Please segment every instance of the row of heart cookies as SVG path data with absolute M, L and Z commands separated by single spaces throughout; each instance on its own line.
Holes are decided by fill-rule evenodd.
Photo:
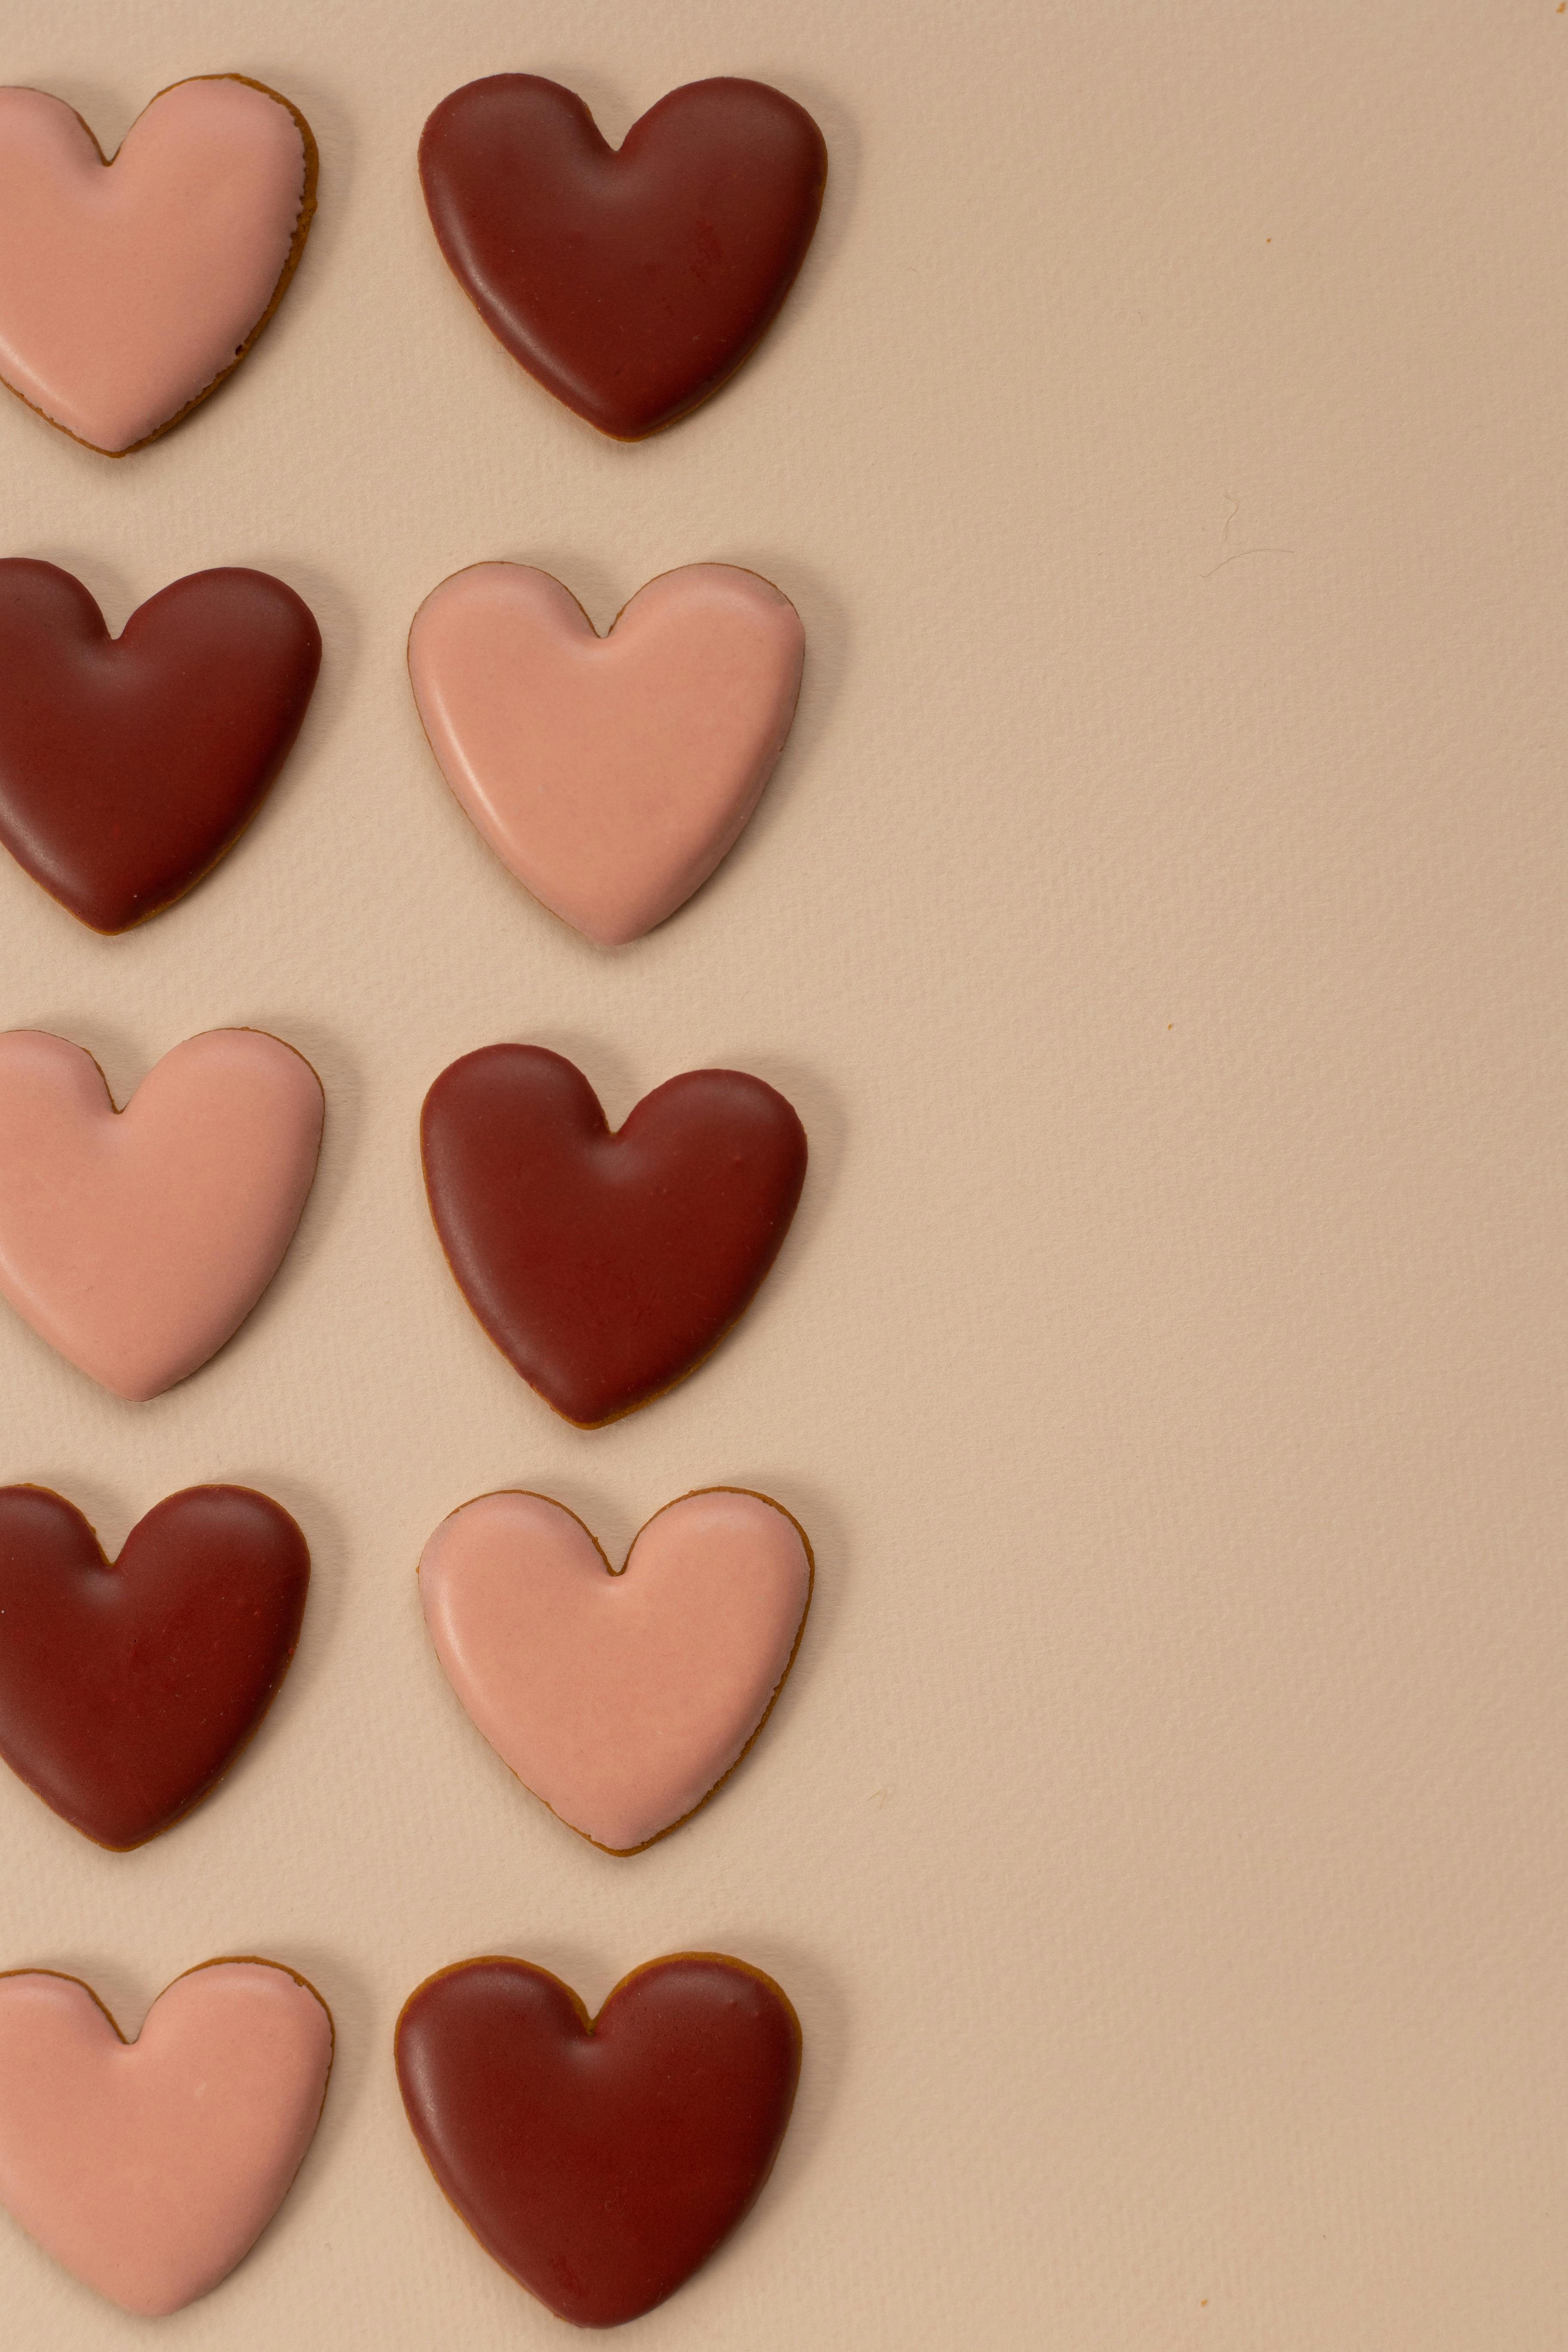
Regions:
M 693 1371 L 745 1311 L 778 1255 L 802 1193 L 807 1160 L 806 1133 L 789 1102 L 758 1076 L 732 1070 L 687 1071 L 657 1088 L 612 1132 L 587 1078 L 567 1059 L 540 1045 L 497 1044 L 467 1055 L 442 1071 L 426 1095 L 419 1128 L 427 1204 L 449 1267 L 474 1317 L 523 1380 L 567 1421 L 597 1428 L 648 1403 Z M 118 1111 L 100 1067 L 86 1049 L 39 1030 L 0 1034 L 0 1294 L 39 1335 L 81 1370 L 128 1402 L 147 1402 L 195 1371 L 232 1338 L 274 1277 L 296 1230 L 315 1176 L 326 1107 L 318 1074 L 295 1049 L 264 1031 L 228 1029 L 204 1033 L 170 1050 Z
M 528 1960 L 484 1956 L 442 1968 L 410 1994 L 394 2029 L 394 2060 L 405 2117 L 437 2186 L 486 2252 L 556 2315 L 580 2326 L 610 2326 L 642 2315 L 680 2287 L 746 2215 L 767 2180 L 791 2117 L 803 2046 L 796 2011 L 770 1975 L 729 1955 L 683 1951 L 646 1963 L 618 1983 L 593 2019 L 572 1989 Z M 287 2196 L 322 2115 L 335 2052 L 334 2020 L 308 1979 L 278 1961 L 247 1956 L 209 1960 L 176 1979 L 152 2006 L 137 2039 L 128 2042 L 89 1986 L 63 1972 L 33 1968 L 0 1974 L 0 2202 L 50 2255 L 96 2291 L 140 2317 L 165 2317 L 214 2289 L 249 2252 Z
M 439 1663 L 465 1711 L 513 1776 L 577 1834 L 617 1857 L 642 1851 L 689 1818 L 733 1771 L 764 1726 L 795 1658 L 812 1594 L 815 1563 L 806 1533 L 781 1505 L 751 1490 L 714 1486 L 670 1502 L 642 1528 L 616 1572 L 586 1527 L 563 1505 L 535 1492 L 486 1494 L 448 1515 L 425 1545 L 416 1570 L 424 1618 Z M 84 1515 L 62 1496 L 33 1485 L 0 1490 L 0 1759 L 64 1821 L 102 1847 L 129 1852 L 174 1826 L 212 1791 L 256 1731 L 285 1679 L 300 1634 L 310 1580 L 309 1546 L 295 1520 L 274 1499 L 250 1489 L 214 1484 L 170 1495 L 142 1517 L 111 1564 Z
M 434 234 L 451 272 L 501 346 L 545 389 L 604 434 L 635 442 L 664 428 L 706 401 L 748 357 L 781 308 L 813 238 L 826 185 L 826 148 L 813 119 L 784 92 L 753 81 L 718 78 L 670 91 L 612 152 L 576 94 L 540 77 L 506 73 L 465 86 L 437 106 L 419 140 L 418 172 Z M 317 205 L 319 155 L 309 124 L 289 100 L 243 75 L 188 79 L 158 94 L 110 161 L 68 103 L 36 89 L 0 88 L 0 380 L 52 425 L 101 454 L 118 457 L 152 441 L 196 407 L 239 364 L 279 304 L 303 252 Z
M 488 845 L 542 906 L 597 944 L 626 945 L 666 920 L 709 879 L 747 824 L 784 746 L 798 698 L 805 645 L 798 612 L 779 589 L 749 570 L 716 562 L 682 566 L 645 584 L 603 636 L 562 583 L 532 566 L 481 562 L 446 580 L 423 603 L 409 631 L 408 667 L 419 717 L 447 783 Z M 172 905 L 218 863 L 255 815 L 294 745 L 318 677 L 322 640 L 309 606 L 284 583 L 255 570 L 221 567 L 180 578 L 140 606 L 116 639 L 84 584 L 42 560 L 0 559 L 0 844 L 72 916 L 105 935 L 123 932 Z

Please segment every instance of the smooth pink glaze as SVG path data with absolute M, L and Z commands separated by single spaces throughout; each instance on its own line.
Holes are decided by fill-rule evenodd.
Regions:
M 86 1050 L 39 1031 L 0 1034 L 0 1293 L 49 1344 L 94 1379 L 127 1400 L 146 1401 L 192 1373 L 231 1337 L 272 1278 L 297 1225 L 314 1176 L 325 1109 L 321 1084 L 307 1061 L 279 1040 L 258 1031 L 218 1030 L 187 1040 L 164 1055 L 118 1114 L 99 1068 Z
M 135 121 L 112 163 L 105 165 L 88 130 L 64 100 L 28 88 L 0 90 L 0 376 L 52 421 L 96 448 L 119 455 L 166 425 L 231 365 L 267 310 L 291 249 L 304 194 L 307 154 L 296 119 L 276 98 L 233 78 L 189 79 L 158 96 Z
M 247 1958 L 212 1963 L 175 1980 L 152 2006 L 138 2039 L 126 2044 L 87 1988 L 72 1978 L 38 1971 L 0 1977 L 0 2202 L 49 2254 L 101 2294 L 138 2315 L 163 2316 L 211 2290 L 248 2251 L 284 2198 L 317 2126 L 331 2062 L 332 2023 L 322 2001 L 282 1967 Z
M 528 890 L 566 922 L 602 945 L 626 944 L 667 919 L 708 878 L 745 827 L 784 746 L 798 696 L 804 654 L 803 625 L 787 597 L 756 574 L 727 564 L 701 563 L 663 574 L 642 588 L 602 640 L 574 596 L 552 576 L 531 567 L 490 562 L 452 576 L 424 602 L 410 630 L 408 666 L 422 722 L 448 785 L 485 840 Z
M 787 1671 L 810 1596 L 812 1566 L 798 1528 L 784 1510 L 757 1495 L 720 1488 L 689 1496 L 667 1507 L 637 1536 L 622 1573 L 613 1575 L 592 1536 L 566 1508 L 542 1496 L 512 1492 L 486 1495 L 450 1515 L 427 1542 L 418 1576 L 426 1620 L 440 1662 L 465 1710 L 510 1769 L 567 1824 L 610 1852 L 626 1853 L 654 1839 L 694 1809 L 740 1758 Z

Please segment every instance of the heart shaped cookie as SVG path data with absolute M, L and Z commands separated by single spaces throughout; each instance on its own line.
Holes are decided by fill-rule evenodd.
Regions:
M 805 1133 L 789 1102 L 757 1077 L 728 1070 L 687 1071 L 646 1097 L 615 1134 L 582 1072 L 543 1047 L 497 1044 L 449 1065 L 428 1091 L 422 1114 L 422 1154 L 431 1215 L 455 1279 L 479 1321 L 524 1380 L 568 1421 L 595 1428 L 639 1408 L 680 1380 L 710 1353 L 751 1302 L 781 1247 L 801 1194 L 806 1162 Z
M 0 1035 L 0 1293 L 50 1345 L 95 1380 L 127 1400 L 146 1401 L 195 1371 L 235 1333 L 273 1276 L 297 1225 L 314 1177 L 325 1106 L 312 1067 L 289 1045 L 261 1031 L 220 1029 L 187 1040 L 164 1056 L 118 1113 L 99 1067 L 86 1050 L 42 1032 L 21 1030 Z
M 162 91 L 139 116 L 112 161 L 106 161 L 87 124 L 62 100 L 29 88 L 0 90 L 0 380 L 49 422 L 100 453 L 120 457 L 156 437 L 206 396 L 235 369 L 276 309 L 300 255 L 314 210 L 318 152 L 307 123 L 284 97 L 239 75 L 187 79 Z
M 0 1976 L 0 2202 L 47 2253 L 100 2294 L 139 2316 L 164 2316 L 212 2290 L 248 2252 L 284 2199 L 317 2127 L 331 2069 L 334 2032 L 328 2007 L 306 1980 L 273 1961 L 237 1958 L 208 1962 L 174 1980 L 151 2007 L 139 2037 L 128 2044 L 89 1988 L 72 1977 L 40 1969 Z
M 534 1493 L 502 1492 L 483 1496 L 447 1517 L 426 1544 L 418 1569 L 425 1619 L 443 1669 L 468 1714 L 510 1769 L 567 1825 L 606 1851 L 624 1855 L 651 1844 L 689 1816 L 732 1770 L 764 1724 L 795 1656 L 812 1590 L 813 1560 L 803 1529 L 777 1503 L 746 1489 L 702 1489 L 665 1507 L 639 1533 L 617 1574 L 585 1526 L 560 1504 Z
M 489 846 L 542 904 L 595 942 L 616 946 L 639 938 L 675 911 L 711 874 L 744 829 L 782 751 L 798 698 L 805 639 L 795 607 L 771 583 L 736 566 L 700 563 L 661 575 L 641 589 L 601 640 L 580 604 L 555 578 L 532 567 L 491 562 L 447 579 L 423 604 L 409 632 L 408 666 L 421 721 L 448 786 Z
M 84 1516 L 65 1498 L 39 1486 L 0 1488 L 0 1757 L 56 1812 L 95 1843 L 119 1852 L 139 1845 L 171 1826 L 207 1794 L 256 1729 L 284 1678 L 298 1640 L 310 1576 L 309 1549 L 294 1519 L 267 1496 L 232 1486 L 187 1488 L 159 1502 L 132 1530 L 111 1565 Z
M 169 906 L 205 874 L 233 844 L 261 803 L 297 737 L 315 683 L 322 647 L 309 606 L 284 583 L 254 570 L 216 569 L 177 580 L 141 606 L 113 639 L 90 593 L 71 574 L 40 560 L 0 559 L 0 841 L 28 874 L 76 918 L 101 934 L 120 933 Z
M 426 1980 L 406 2001 L 395 2029 L 395 2064 L 407 2118 L 438 2186 L 487 2252 L 554 2314 L 580 2326 L 612 2326 L 644 2315 L 680 2287 L 747 2213 L 765 2183 L 786 2130 L 798 2077 L 802 2037 L 794 2009 L 773 1979 L 744 1963 L 718 1955 L 686 1952 L 647 1963 L 618 1983 L 593 2021 L 571 1989 L 528 1961 L 489 1957 L 458 1964 Z
M 577 94 L 537 76 L 507 73 L 474 82 L 448 95 L 428 118 L 419 145 L 419 168 L 427 210 L 444 258 L 499 341 L 547 391 L 606 435 L 637 441 L 668 425 L 706 400 L 744 362 L 777 313 L 810 247 L 826 187 L 826 149 L 813 118 L 782 91 L 751 80 L 716 78 L 672 90 L 634 124 L 618 152 L 608 147 Z

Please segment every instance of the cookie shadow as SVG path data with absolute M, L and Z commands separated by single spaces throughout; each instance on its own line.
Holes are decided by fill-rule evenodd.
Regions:
M 769 330 L 763 348 L 776 340 L 782 348 L 805 330 L 820 299 L 821 289 L 848 237 L 858 205 L 862 175 L 863 142 L 858 121 L 837 92 L 810 77 L 792 73 L 780 77 L 777 86 L 806 110 L 819 126 L 827 148 L 827 174 L 821 214 L 810 247 L 778 319 Z
M 314 332 L 318 308 L 323 312 L 337 299 L 331 269 L 348 217 L 358 158 L 358 137 L 352 114 L 333 89 L 300 72 L 293 54 L 279 63 L 251 58 L 245 74 L 288 101 L 303 116 L 316 145 L 318 163 L 317 202 L 305 241 L 284 293 L 239 363 L 174 429 L 182 433 L 202 421 L 206 411 L 227 398 L 237 379 L 271 383 L 286 399 L 307 354 L 303 339 Z
M 334 2041 L 331 2071 L 320 2124 L 289 2196 L 279 2211 L 282 2216 L 302 2187 L 311 2190 L 330 2176 L 355 2112 L 368 2089 L 378 2057 L 374 1991 L 368 1978 L 336 1948 L 289 1938 L 285 1947 L 256 1955 L 279 1962 L 308 1980 L 325 2003 L 332 2018 Z
M 259 547 L 246 551 L 246 566 L 279 578 L 301 596 L 316 618 L 323 641 L 321 670 L 296 740 L 277 776 L 239 835 L 191 889 L 153 920 L 177 924 L 203 913 L 210 902 L 216 912 L 224 890 L 247 887 L 244 865 L 253 849 L 268 843 L 277 827 L 298 822 L 297 800 L 302 792 L 321 783 L 324 767 L 321 753 L 343 711 L 360 655 L 362 632 L 353 603 L 337 580 L 289 551 Z
M 298 1225 L 278 1269 L 253 1308 L 208 1363 L 221 1363 L 247 1333 L 261 1331 L 317 1276 L 319 1254 L 333 1236 L 344 1199 L 353 1177 L 364 1124 L 363 1060 L 343 1037 L 308 1014 L 273 1013 L 263 1006 L 243 1025 L 275 1036 L 299 1053 L 315 1071 L 326 1097 L 321 1147 L 315 1177 Z M 190 1377 L 200 1378 L 205 1365 Z
M 742 877 L 758 858 L 775 856 L 772 838 L 803 788 L 826 739 L 848 672 L 853 631 L 848 605 L 824 572 L 794 553 L 749 546 L 726 549 L 713 558 L 758 573 L 786 594 L 801 615 L 806 636 L 800 697 L 788 738 L 754 812 L 738 839 L 706 882 L 667 921 L 679 925 L 688 908 L 698 906 L 729 877 Z
M 340 718 L 362 649 L 363 632 L 354 604 L 338 577 L 300 556 L 292 546 L 254 551 L 247 559 L 251 565 L 281 579 L 303 599 L 316 618 L 322 637 L 322 657 L 319 677 L 296 743 L 263 808 L 270 805 L 288 781 L 290 770 L 314 751 L 321 736 Z
M 848 1119 L 844 1099 L 836 1086 L 816 1068 L 785 1055 L 764 1049 L 739 1053 L 734 1065 L 761 1078 L 785 1097 L 800 1117 L 807 1137 L 807 1172 L 799 1205 L 776 1259 L 757 1297 L 736 1328 L 740 1330 L 766 1312 L 769 1297 L 782 1290 L 804 1251 L 814 1248 L 840 1182 L 847 1143 Z
M 313 257 L 321 262 L 333 258 L 347 219 L 359 162 L 360 142 L 354 116 L 337 89 L 300 71 L 298 51 L 291 50 L 276 61 L 264 56 L 245 67 L 248 78 L 262 83 L 289 102 L 305 119 L 316 145 L 318 155 L 317 208 L 295 276 L 301 280 Z M 296 289 L 292 284 L 268 332 L 276 326 Z
M 802 2032 L 802 2068 L 794 2113 L 773 2172 L 759 2204 L 758 2211 L 783 2211 L 798 2193 L 802 2179 L 809 2175 L 830 2128 L 842 2089 L 853 2017 L 848 1994 L 839 1975 L 823 1961 L 820 1952 L 788 1937 L 749 1931 L 733 1955 L 773 1978 L 796 2011 Z M 724 2262 L 750 2226 L 748 2220 L 716 2257 L 716 2263 Z
M 278 1742 L 292 1736 L 295 1717 L 336 1664 L 335 1645 L 344 1610 L 349 1538 L 347 1522 L 319 1487 L 275 1466 L 240 1464 L 229 1467 L 222 1483 L 251 1487 L 276 1501 L 295 1519 L 304 1536 L 310 1556 L 310 1577 L 297 1651 L 264 1717 L 197 1813 L 237 1789 L 252 1771 L 268 1769 L 268 1756 Z
M 797 1713 L 810 1704 L 822 1661 L 830 1652 L 842 1614 L 852 1558 L 847 1525 L 840 1507 L 825 1489 L 786 1469 L 744 1466 L 725 1480 L 768 1496 L 789 1512 L 805 1533 L 811 1549 L 814 1571 L 811 1601 L 794 1662 L 753 1748 L 743 1759 L 732 1777 L 738 1788 L 761 1750 L 789 1737 Z M 726 1790 L 720 1790 L 714 1802 L 721 1801 Z

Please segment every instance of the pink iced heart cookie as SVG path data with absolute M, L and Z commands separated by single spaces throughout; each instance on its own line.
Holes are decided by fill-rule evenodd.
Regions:
M 160 435 L 211 391 L 237 363 L 278 305 L 302 249 L 314 209 L 318 151 L 303 117 L 280 95 L 236 74 L 184 80 L 158 95 L 137 119 L 113 160 L 107 162 L 87 125 L 64 100 L 28 88 L 0 89 L 0 379 L 51 423 L 101 453 L 118 457 Z
M 699 563 L 656 577 L 634 596 L 602 640 L 571 593 L 535 567 L 489 562 L 450 577 L 427 596 L 411 628 L 407 660 L 420 719 L 447 782 L 481 835 L 518 879 L 554 914 L 597 943 L 616 946 L 639 938 L 674 912 L 709 877 L 742 832 L 781 753 L 798 698 L 804 654 L 803 625 L 790 600 L 759 575 L 727 564 Z
M 418 1575 L 426 1623 L 442 1666 L 466 1711 L 512 1772 L 573 1830 L 612 1853 L 628 1854 L 661 1837 L 694 1811 L 733 1768 L 763 1726 L 793 1662 L 811 1594 L 814 1561 L 803 1530 L 780 1506 L 753 1492 L 715 1487 L 667 1505 L 637 1536 L 623 1570 L 616 1574 L 589 1530 L 565 1507 L 535 1493 L 504 1492 L 482 1496 L 445 1519 L 426 1546 Z
M 334 2045 L 331 2016 L 315 1990 L 288 1969 L 263 1959 L 210 1961 L 174 1980 L 153 2004 L 136 2040 L 128 2043 L 86 1984 L 55 1971 L 22 1971 L 0 1977 L 0 2201 L 46 2252 L 97 2292 L 138 2315 L 164 2316 L 212 2290 L 247 2252 L 283 2200 L 313 2136 L 324 2100 Z
M 122 1112 L 117 1112 L 99 1066 L 84 1049 L 42 1032 L 21 1030 L 0 1035 L 0 1292 L 41 1337 L 92 1378 L 125 1399 L 144 1402 L 195 1371 L 234 1334 L 275 1274 L 301 1214 L 317 1167 L 324 1107 L 320 1079 L 301 1055 L 275 1037 L 251 1029 L 210 1031 L 173 1048 L 146 1077 Z

